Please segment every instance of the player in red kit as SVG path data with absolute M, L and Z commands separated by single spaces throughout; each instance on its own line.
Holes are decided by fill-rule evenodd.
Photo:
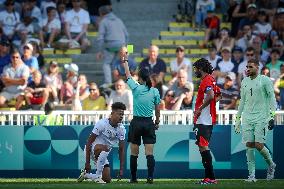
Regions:
M 194 117 L 194 126 L 193 130 L 195 131 L 196 135 L 196 144 L 198 145 L 200 153 L 202 158 L 202 162 L 205 169 L 205 178 L 198 183 L 202 184 L 217 184 L 214 174 L 212 162 L 212 157 L 210 151 L 208 147 L 212 132 L 214 123 L 216 125 L 216 103 L 219 99 L 221 97 L 220 90 L 217 86 L 215 80 L 212 75 L 213 68 L 208 60 L 201 58 L 193 64 L 193 66 L 196 77 L 202 79 L 199 87 L 195 106 Z

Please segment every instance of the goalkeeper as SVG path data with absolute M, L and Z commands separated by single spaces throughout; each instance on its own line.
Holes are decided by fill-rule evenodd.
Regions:
M 268 129 L 272 130 L 274 126 L 274 119 L 276 107 L 276 101 L 272 84 L 271 80 L 266 76 L 258 74 L 259 64 L 258 60 L 253 59 L 248 61 L 247 66 L 247 76 L 249 77 L 244 78 L 241 84 L 241 98 L 236 119 L 235 130 L 236 134 L 240 133 L 241 127 L 241 116 L 242 118 L 242 139 L 246 146 L 246 152 L 249 175 L 245 181 L 252 182 L 256 182 L 255 175 L 255 147 L 264 158 L 268 165 L 267 174 L 267 180 L 270 180 L 274 178 L 275 169 L 276 165 L 273 161 L 268 149 L 264 145 Z

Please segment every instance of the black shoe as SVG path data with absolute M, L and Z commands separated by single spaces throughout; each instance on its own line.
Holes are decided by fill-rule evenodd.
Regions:
M 153 184 L 153 178 L 147 178 L 147 179 L 146 183 L 149 184 Z
M 134 180 L 130 179 L 129 183 L 134 183 L 132 184 L 138 183 L 138 180 L 136 179 Z

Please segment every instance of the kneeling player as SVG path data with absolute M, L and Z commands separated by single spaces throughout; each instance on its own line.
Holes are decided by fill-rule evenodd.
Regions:
M 81 182 L 85 179 L 90 179 L 98 183 L 107 183 L 111 182 L 109 163 L 107 159 L 108 155 L 112 148 L 115 143 L 119 143 L 119 149 L 120 169 L 119 176 L 121 177 L 123 175 L 123 171 L 125 156 L 124 158 L 125 145 L 124 147 L 125 133 L 126 133 L 125 128 L 121 123 L 124 115 L 124 110 L 126 110 L 126 106 L 121 102 L 117 102 L 112 105 L 112 111 L 110 117 L 99 120 L 95 125 L 87 141 L 85 148 L 85 153 L 86 157 L 85 168 L 81 173 L 77 181 Z M 90 173 L 91 168 L 90 161 L 91 159 L 95 162 L 96 170 L 95 174 Z

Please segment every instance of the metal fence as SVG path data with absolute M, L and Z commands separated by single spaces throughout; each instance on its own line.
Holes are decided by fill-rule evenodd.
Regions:
M 92 125 L 98 121 L 99 119 L 108 117 L 111 112 L 109 111 L 54 111 L 53 114 L 55 115 L 59 115 L 63 117 L 63 121 L 65 126 L 72 125 Z M 0 123 L 3 127 L 3 125 L 19 126 L 33 125 L 34 119 L 35 116 L 40 115 L 44 113 L 43 111 L 0 111 Z M 185 111 L 161 111 L 160 125 L 177 125 L 175 126 L 184 125 L 189 125 L 193 124 L 193 110 L 187 110 Z M 237 111 L 235 110 L 223 110 L 217 112 L 218 115 L 217 124 L 222 125 L 230 125 L 235 123 L 235 119 Z M 276 114 L 275 125 L 284 125 L 284 111 L 277 111 Z M 125 114 L 123 122 L 124 124 L 128 124 L 132 118 L 132 112 L 126 111 L 125 110 Z

